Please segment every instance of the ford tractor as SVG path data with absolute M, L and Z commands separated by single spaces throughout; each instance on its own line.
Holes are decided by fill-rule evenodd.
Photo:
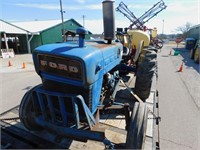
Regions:
M 19 110 L 19 116 L 22 123 L 28 130 L 37 131 L 46 130 L 61 136 L 83 141 L 91 140 L 100 141 L 110 148 L 112 147 L 111 142 L 105 138 L 105 132 L 95 131 L 100 114 L 100 110 L 111 109 L 123 109 L 126 120 L 127 139 L 126 140 L 126 148 L 134 148 L 139 149 L 144 146 L 145 135 L 147 124 L 147 108 L 144 102 L 149 95 L 153 75 L 155 71 L 156 57 L 156 53 L 154 48 L 146 49 L 141 53 L 136 53 L 133 58 L 125 57 L 125 52 L 127 47 L 123 46 L 120 41 L 115 40 L 114 11 L 114 2 L 107 0 L 102 2 L 103 8 L 104 36 L 104 40 L 99 40 L 85 41 L 85 35 L 89 32 L 83 28 L 79 28 L 75 31 L 79 36 L 78 41 L 70 41 L 62 43 L 48 44 L 37 47 L 33 52 L 33 60 L 36 72 L 40 76 L 42 83 L 34 87 L 26 93 L 22 99 Z M 136 72 L 136 92 L 138 96 L 134 94 L 141 103 L 135 102 L 133 107 L 130 107 L 129 104 L 115 102 L 116 95 L 120 82 L 124 83 L 120 75 L 124 73 Z M 149 37 L 145 34 L 139 31 L 129 31 L 133 35 L 131 40 L 136 43 L 137 50 L 149 45 Z M 134 61 L 136 65 L 128 65 L 124 59 Z

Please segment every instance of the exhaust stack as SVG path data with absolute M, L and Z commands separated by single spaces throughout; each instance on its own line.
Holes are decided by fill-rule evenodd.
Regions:
M 103 10 L 103 17 L 104 33 L 104 39 L 108 41 L 108 44 L 111 44 L 113 39 L 115 39 L 115 23 L 114 8 L 114 1 L 110 0 L 106 0 L 102 2 Z

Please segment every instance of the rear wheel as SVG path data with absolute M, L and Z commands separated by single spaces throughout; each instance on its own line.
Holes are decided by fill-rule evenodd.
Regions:
M 155 72 L 157 68 L 157 56 L 156 49 L 151 47 L 144 49 L 141 53 L 138 61 L 137 66 L 136 78 L 134 91 L 136 95 L 137 95 L 144 101 L 148 98 L 150 94 L 153 77 Z
M 142 103 L 135 102 L 132 113 L 130 123 L 129 129 L 127 134 L 126 143 L 126 148 L 129 149 L 142 149 L 144 148 L 145 136 L 146 136 L 147 122 L 148 110 L 146 106 L 146 104 Z
M 35 87 L 30 90 L 24 95 L 20 104 L 19 110 L 19 114 L 20 120 L 27 129 L 32 130 L 42 130 L 42 127 L 38 125 L 35 121 L 35 117 L 36 117 L 33 105 L 33 93 L 34 89 L 42 85 L 39 85 Z

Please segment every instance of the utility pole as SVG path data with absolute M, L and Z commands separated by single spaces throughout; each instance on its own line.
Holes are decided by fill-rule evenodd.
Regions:
M 162 32 L 163 35 L 164 33 L 164 19 L 161 21 L 163 21 Z
M 62 36 L 63 42 L 67 41 L 65 39 L 65 34 L 64 23 L 63 14 L 64 12 L 62 8 L 62 0 L 60 0 L 60 10 L 61 14 L 62 26 Z
M 85 27 L 85 15 L 81 16 L 83 17 L 83 27 Z

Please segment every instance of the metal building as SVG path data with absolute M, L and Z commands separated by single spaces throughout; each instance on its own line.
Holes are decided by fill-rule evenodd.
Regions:
M 15 53 L 24 53 L 31 52 L 30 49 L 29 40 L 29 36 L 31 33 L 29 31 L 12 24 L 0 19 L 0 40 L 1 40 L 0 44 L 1 50 L 7 50 L 5 51 L 14 50 Z
M 62 24 L 60 20 L 50 20 L 46 21 L 40 21 L 22 22 L 14 23 L 15 25 L 20 27 L 26 29 L 32 33 L 33 33 L 31 39 L 30 45 L 32 50 L 35 48 L 40 45 L 52 43 L 62 42 L 63 37 L 62 36 Z M 82 27 L 83 26 L 73 19 L 70 19 L 64 22 L 64 29 L 65 33 L 69 33 L 69 31 L 73 33 L 75 33 L 77 28 L 80 27 Z M 85 37 L 88 39 L 89 39 L 92 33 L 90 32 L 88 33 L 90 34 Z
M 30 53 L 37 47 L 44 44 L 54 43 L 61 42 L 63 41 L 62 30 L 62 24 L 60 20 L 37 21 L 22 22 L 18 22 L 12 23 L 12 24 L 2 20 L 0 20 L 5 25 L 2 27 L 0 26 L 1 37 L 4 37 L 4 35 L 7 35 L 5 41 L 8 41 L 8 37 L 11 39 L 15 39 L 14 41 L 17 41 L 17 44 L 16 43 L 13 45 L 19 45 L 17 49 L 17 46 L 13 47 L 15 53 Z M 82 27 L 83 26 L 73 19 L 68 20 L 64 22 L 64 29 L 66 38 L 68 35 L 68 39 L 70 38 L 69 36 L 75 37 L 76 30 L 78 27 Z M 86 39 L 89 39 L 92 33 L 90 31 L 88 35 L 86 35 Z M 17 33 L 13 32 L 13 28 L 17 28 L 14 30 L 19 30 L 22 32 Z M 1 50 L 2 48 L 6 44 L 2 43 L 4 44 L 1 44 Z M 8 49 L 12 46 L 8 44 Z M 3 39 L 5 38 L 0 38 Z

